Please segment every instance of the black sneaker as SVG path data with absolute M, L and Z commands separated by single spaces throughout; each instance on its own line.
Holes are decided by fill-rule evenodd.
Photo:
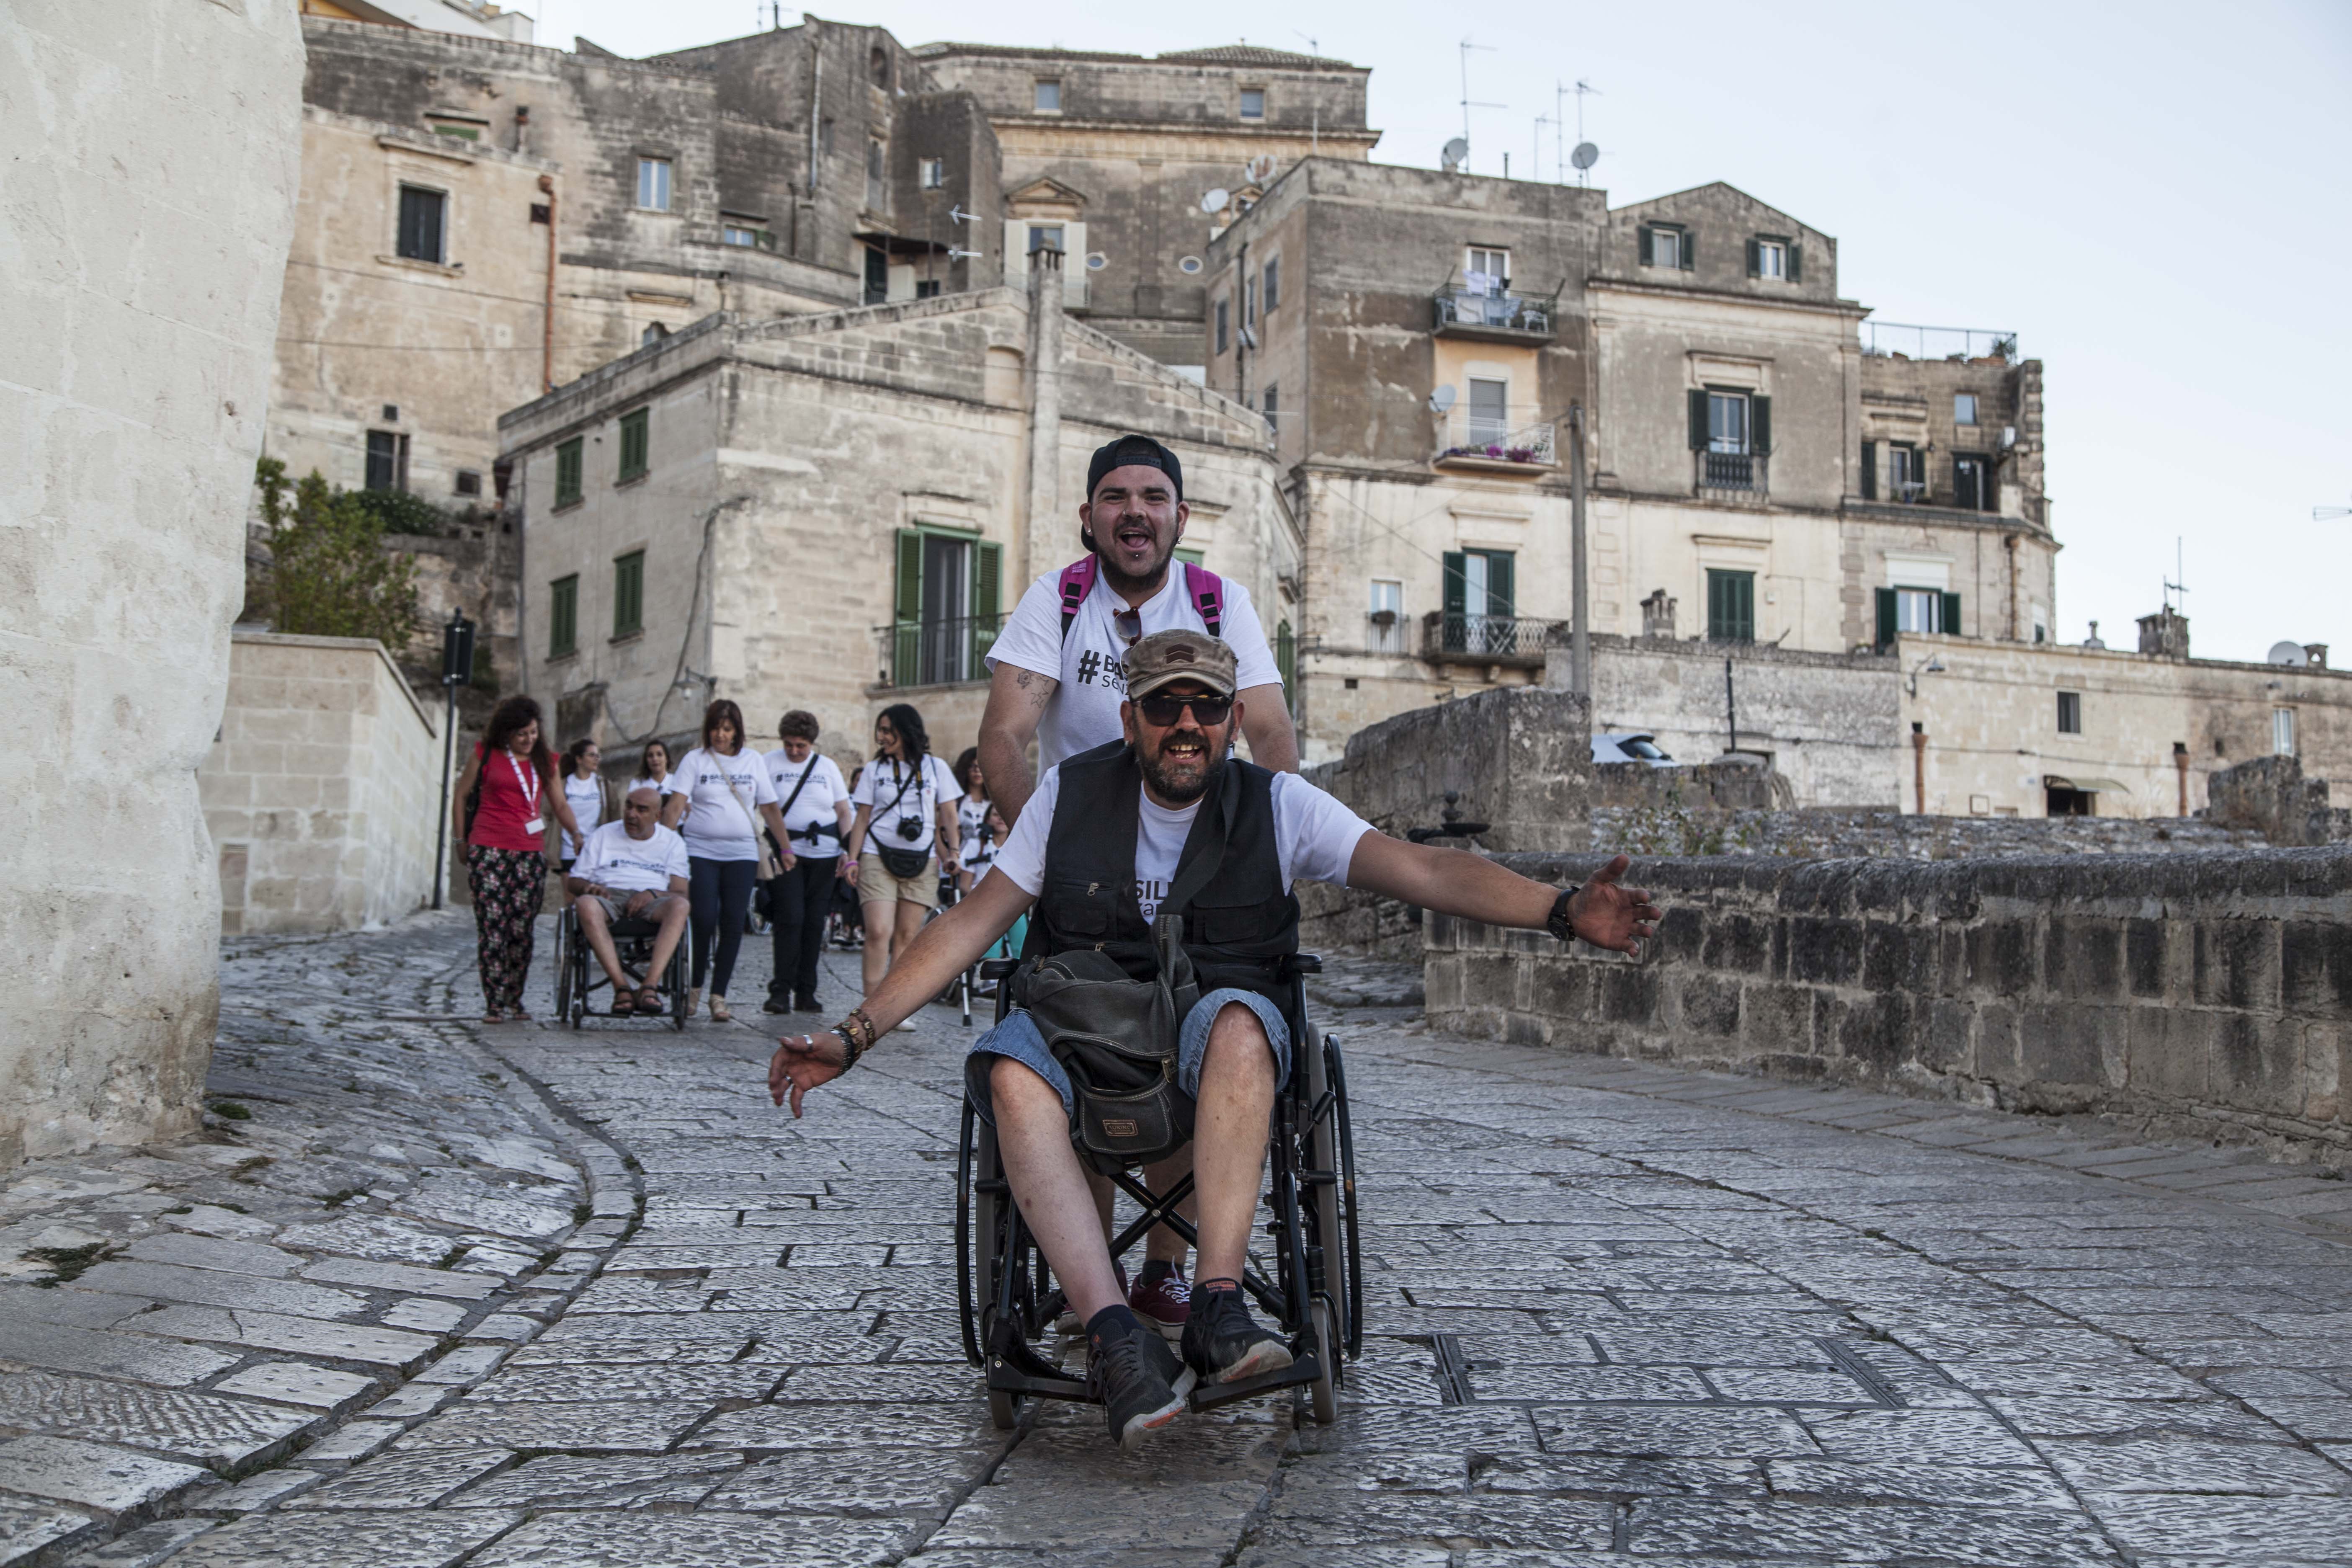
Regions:
M 1196 1380 L 1195 1372 L 1181 1363 L 1158 1331 L 1145 1325 L 1123 1306 L 1106 1309 L 1088 1325 L 1087 1389 L 1090 1396 L 1106 1405 L 1109 1434 L 1128 1452 L 1139 1448 L 1146 1433 L 1165 1426 L 1185 1408 L 1186 1397 Z
M 793 1010 L 804 1013 L 820 1013 L 827 1010 L 813 993 L 801 995 L 794 1004 Z
M 784 1014 L 791 1010 L 789 1002 L 782 996 L 772 994 L 764 999 L 762 1005 L 762 1012 L 768 1014 Z
M 1196 1285 L 1190 1301 L 1190 1313 L 1182 1332 L 1183 1359 L 1203 1382 L 1233 1383 L 1286 1368 L 1294 1363 L 1290 1349 L 1278 1336 L 1255 1323 L 1242 1291 L 1227 1283 Z

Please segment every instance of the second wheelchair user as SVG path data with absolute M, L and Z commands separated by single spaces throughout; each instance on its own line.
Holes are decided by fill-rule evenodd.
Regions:
M 1332 881 L 1486 924 L 1541 930 L 1633 954 L 1661 917 L 1643 891 L 1621 885 L 1628 859 L 1620 855 L 1581 889 L 1556 889 L 1467 852 L 1412 844 L 1381 834 L 1297 774 L 1274 773 L 1229 755 L 1242 718 L 1232 648 L 1202 632 L 1168 630 L 1144 637 L 1125 657 L 1124 742 L 1075 755 L 1046 773 L 987 876 L 969 897 L 926 929 L 860 1007 L 828 1033 L 784 1038 L 771 1062 L 770 1093 L 799 1116 L 805 1093 L 840 1076 L 885 1032 L 935 996 L 1033 905 L 1045 954 L 1101 946 L 1139 980 L 1156 974 L 1150 921 L 1172 885 L 1204 801 L 1223 816 L 1224 855 L 1202 893 L 1184 910 L 1185 942 L 1202 994 L 1180 1025 L 1179 1085 L 1194 1099 L 1193 1163 L 1198 1197 L 1198 1280 L 1179 1356 L 1124 1301 L 1073 1135 L 1074 1089 L 1029 1016 L 1016 1011 L 971 1047 L 966 1092 L 992 1126 L 1014 1199 L 1087 1332 L 1089 1391 L 1107 1405 L 1111 1436 L 1129 1447 L 1177 1415 L 1195 1381 L 1235 1382 L 1289 1365 L 1289 1347 L 1254 1321 L 1240 1288 L 1276 1094 L 1288 1077 L 1291 1048 L 1280 960 L 1297 947 L 1297 879 Z
M 582 934 L 612 984 L 614 1016 L 659 1015 L 662 1004 L 656 988 L 688 925 L 690 864 L 682 837 L 658 822 L 660 797 L 651 785 L 640 785 L 628 793 L 620 820 L 604 824 L 589 833 L 566 879 Z M 645 984 L 633 991 L 618 957 L 610 929 L 613 921 L 636 918 L 658 924 Z

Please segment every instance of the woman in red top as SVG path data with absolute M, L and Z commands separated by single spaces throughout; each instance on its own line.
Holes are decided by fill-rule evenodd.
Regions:
M 547 817 L 551 814 L 577 839 L 577 823 L 555 777 L 554 755 L 542 738 L 540 709 L 529 697 L 514 696 L 500 703 L 456 789 L 457 825 L 466 847 L 469 885 L 478 924 L 478 963 L 488 1024 L 530 1017 L 521 997 L 533 952 L 534 928 L 545 890 Z

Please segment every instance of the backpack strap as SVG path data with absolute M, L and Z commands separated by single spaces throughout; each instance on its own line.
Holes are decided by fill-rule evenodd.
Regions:
M 1058 592 L 1061 605 L 1060 616 L 1060 638 L 1066 642 L 1080 608 L 1094 586 L 1098 574 L 1099 563 L 1096 555 L 1090 554 L 1066 567 L 1059 576 Z
M 1208 634 L 1213 637 L 1222 637 L 1223 585 L 1222 579 L 1203 566 L 1185 562 L 1184 568 L 1188 597 L 1202 616 Z

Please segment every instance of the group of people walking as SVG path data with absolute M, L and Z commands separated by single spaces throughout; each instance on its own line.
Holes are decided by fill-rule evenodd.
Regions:
M 649 790 L 660 804 L 649 837 L 677 836 L 688 870 L 691 987 L 688 1008 L 724 1023 L 733 1017 L 729 997 L 756 891 L 764 881 L 773 960 L 765 1012 L 819 1012 L 819 962 L 837 895 L 852 892 L 864 926 L 863 979 L 870 990 L 942 900 L 942 889 L 969 890 L 1005 835 L 1002 818 L 993 825 L 975 748 L 952 769 L 933 753 L 922 717 L 911 704 L 893 704 L 877 718 L 874 757 L 850 778 L 818 746 L 820 721 L 803 709 L 782 714 L 774 750 L 753 749 L 738 703 L 721 698 L 705 710 L 697 745 L 672 763 L 665 742 L 648 741 L 621 800 Z M 500 703 L 458 783 L 455 808 L 474 902 L 486 1022 L 529 1018 L 522 994 L 534 952 L 533 924 L 543 906 L 550 821 L 559 834 L 559 868 L 570 874 L 598 832 L 625 826 L 594 739 L 577 739 L 557 758 L 544 742 L 542 714 L 534 700 L 518 695 Z M 614 975 L 617 1014 L 654 1005 Z M 656 900 L 638 913 L 657 920 L 662 891 Z

